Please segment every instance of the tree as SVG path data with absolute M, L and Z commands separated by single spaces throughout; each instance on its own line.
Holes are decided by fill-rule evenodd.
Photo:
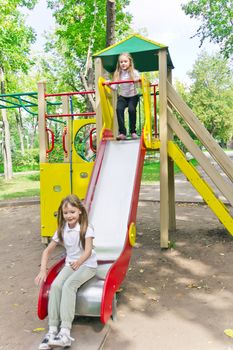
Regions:
M 115 41 L 115 31 L 116 13 L 116 4 L 115 0 L 106 0 L 106 12 L 107 16 L 106 33 L 106 47 L 113 45 Z
M 80 81 L 83 88 L 91 91 L 94 87 L 94 77 L 92 63 L 92 54 L 106 47 L 106 2 L 102 0 L 85 0 L 81 1 L 65 0 L 49 0 L 48 4 L 53 11 L 56 19 L 57 27 L 55 35 L 46 47 L 54 52 L 53 56 L 55 61 L 59 56 L 60 67 L 64 68 L 62 73 L 58 65 L 54 66 L 61 72 L 60 77 L 64 83 L 67 83 L 75 89 L 80 88 Z M 128 31 L 131 18 L 129 14 L 124 12 L 125 8 L 129 3 L 129 0 L 120 0 L 116 2 L 116 25 L 115 29 L 118 37 L 119 38 Z M 92 108 L 95 106 L 94 100 L 91 100 Z M 58 56 L 54 53 L 57 52 Z
M 207 129 L 212 135 L 217 140 L 224 146 L 229 141 L 233 134 L 233 77 L 232 72 L 229 67 L 228 61 L 222 57 L 219 53 L 214 55 L 210 55 L 203 51 L 195 63 L 191 72 L 188 74 L 193 82 L 190 88 L 188 102 L 194 112 L 202 121 Z
M 205 39 L 209 38 L 209 40 L 220 45 L 221 50 L 225 57 L 228 58 L 232 55 L 233 51 L 233 5 L 232 0 L 192 0 L 187 3 L 182 5 L 182 9 L 184 10 L 185 14 L 190 15 L 191 18 L 196 18 L 201 20 L 201 24 L 194 36 L 200 37 L 200 46 L 202 45 Z
M 18 10 L 18 6 L 26 6 L 29 8 L 33 8 L 37 0 L 18 0 L 13 1 L 7 0 L 0 0 L 1 15 L 0 20 L 0 64 L 1 86 L 1 94 L 6 93 L 6 81 L 10 82 L 11 76 L 18 71 L 22 71 L 26 72 L 30 63 L 28 58 L 29 54 L 30 44 L 35 40 L 35 36 L 31 28 L 25 27 L 23 15 Z M 4 145 L 3 149 L 4 155 L 4 170 L 6 179 L 11 179 L 12 177 L 11 143 L 9 125 L 6 110 L 2 110 L 2 117 L 4 133 Z

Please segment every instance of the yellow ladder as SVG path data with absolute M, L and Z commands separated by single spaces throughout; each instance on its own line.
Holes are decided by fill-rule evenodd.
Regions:
M 186 160 L 185 156 L 178 146 L 171 141 L 168 141 L 168 154 L 174 161 L 190 182 L 203 198 L 204 200 L 229 232 L 233 236 L 233 219 L 229 211 L 220 199 L 217 198 L 212 189 L 206 181 L 202 179 L 200 175 L 194 166 Z

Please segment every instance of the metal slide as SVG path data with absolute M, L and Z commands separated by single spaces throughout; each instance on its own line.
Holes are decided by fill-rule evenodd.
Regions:
M 116 292 L 123 280 L 127 271 L 133 245 L 135 241 L 136 233 L 136 228 L 135 224 L 142 171 L 145 153 L 145 149 L 142 144 L 142 139 L 135 140 L 121 141 L 110 140 L 104 136 L 98 151 L 97 157 L 92 174 L 86 198 L 86 205 L 88 209 L 90 223 L 94 226 L 96 237 L 94 241 L 95 249 L 98 259 L 98 264 L 97 275 L 81 287 L 77 294 L 76 311 L 76 315 L 85 316 L 94 316 L 99 317 L 104 324 L 114 312 L 114 302 Z M 64 258 L 50 269 L 46 282 L 42 285 L 39 297 L 38 306 L 38 316 L 42 319 L 46 317 L 47 313 L 48 292 L 51 284 L 64 263 Z M 108 136 L 112 136 L 109 131 Z

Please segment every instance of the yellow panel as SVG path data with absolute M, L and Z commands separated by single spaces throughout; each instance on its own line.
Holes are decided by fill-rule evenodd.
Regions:
M 58 163 L 41 163 L 40 172 L 40 179 L 41 189 L 40 193 L 41 203 L 41 235 L 45 237 L 51 237 L 55 232 L 57 225 L 57 220 L 55 215 L 62 199 L 71 193 L 70 178 L 70 164 L 66 163 L 56 164 Z M 72 181 L 73 193 L 77 195 L 81 199 L 85 198 L 90 178 L 94 163 L 82 162 L 84 163 L 73 163 L 72 166 L 73 173 Z
M 52 237 L 57 227 L 57 221 L 56 214 L 61 201 L 65 197 L 71 193 L 70 163 L 40 163 L 40 176 L 41 220 L 41 236 L 46 237 Z M 94 162 L 88 162 L 80 158 L 73 146 L 72 159 L 72 193 L 76 194 L 81 199 L 85 198 Z M 73 133 L 74 137 L 80 128 L 89 124 L 95 124 L 96 122 L 95 118 L 87 119 L 74 120 L 73 125 Z
M 114 115 L 112 103 L 112 90 L 109 88 L 110 87 L 102 84 L 106 81 L 103 77 L 100 77 L 98 82 L 98 86 L 100 95 L 101 103 L 102 114 L 103 122 L 103 129 L 106 129 L 113 130 L 113 117 Z
M 151 148 L 152 146 L 152 132 L 151 113 L 151 103 L 150 90 L 150 86 L 149 82 L 146 78 L 144 74 L 143 73 L 141 77 L 142 87 L 143 98 L 144 108 L 145 119 L 144 132 L 144 141 L 147 148 Z
M 86 162 L 84 163 L 77 164 L 73 163 L 73 185 L 72 183 L 73 189 L 73 193 L 77 194 L 80 199 L 84 199 L 86 195 L 86 193 L 90 179 L 94 163 L 90 163 Z
M 41 224 L 41 236 L 51 237 L 56 229 L 57 225 L 57 221 L 54 215 L 57 211 L 59 206 L 62 199 L 70 193 L 70 172 L 69 174 L 70 165 L 67 163 L 58 164 L 46 163 L 40 163 L 40 192 Z
M 96 124 L 96 120 L 95 118 L 92 118 L 88 119 L 82 119 L 74 120 L 73 123 L 73 136 L 75 139 L 75 136 L 79 130 L 80 129 L 84 126 L 90 124 Z M 74 147 L 74 143 L 73 142 L 72 149 L 72 162 L 83 163 L 87 162 L 81 158 L 77 153 Z

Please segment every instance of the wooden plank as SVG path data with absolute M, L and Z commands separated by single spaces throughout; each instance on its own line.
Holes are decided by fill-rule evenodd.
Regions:
M 46 150 L 48 146 L 48 143 L 46 131 L 46 121 L 45 117 L 46 107 L 45 95 L 46 87 L 46 83 L 44 82 L 38 82 L 38 129 L 39 135 L 40 153 L 39 151 L 40 159 L 40 163 L 44 163 L 48 162 L 48 160 L 46 156 Z
M 160 96 L 159 100 L 160 106 L 160 242 L 161 248 L 168 248 L 169 232 L 169 204 L 168 181 L 168 150 L 167 146 L 168 138 L 167 110 L 167 53 L 166 49 L 159 50 L 159 80 Z
M 172 86 L 167 80 L 167 85 L 168 99 L 175 109 L 179 112 L 190 127 L 194 131 L 196 135 L 207 149 L 211 155 L 223 170 L 228 177 L 233 181 L 233 162 L 230 160 L 222 149 L 209 133 L 207 130 L 191 110 L 176 92 Z
M 172 114 L 170 110 L 168 113 L 168 122 L 170 126 L 176 134 L 184 144 L 200 165 L 216 186 L 229 202 L 233 207 L 233 189 L 229 184 L 225 182 L 223 178 L 211 163 L 210 161 L 194 142 L 186 130 L 181 126 L 176 118 Z
M 101 103 L 100 99 L 100 95 L 98 87 L 98 81 L 100 76 L 103 76 L 103 67 L 102 63 L 101 58 L 96 58 L 95 61 L 95 89 L 96 109 L 96 127 L 97 145 L 97 149 L 98 149 L 100 141 L 100 135 L 102 128 L 103 124 L 102 117 Z

